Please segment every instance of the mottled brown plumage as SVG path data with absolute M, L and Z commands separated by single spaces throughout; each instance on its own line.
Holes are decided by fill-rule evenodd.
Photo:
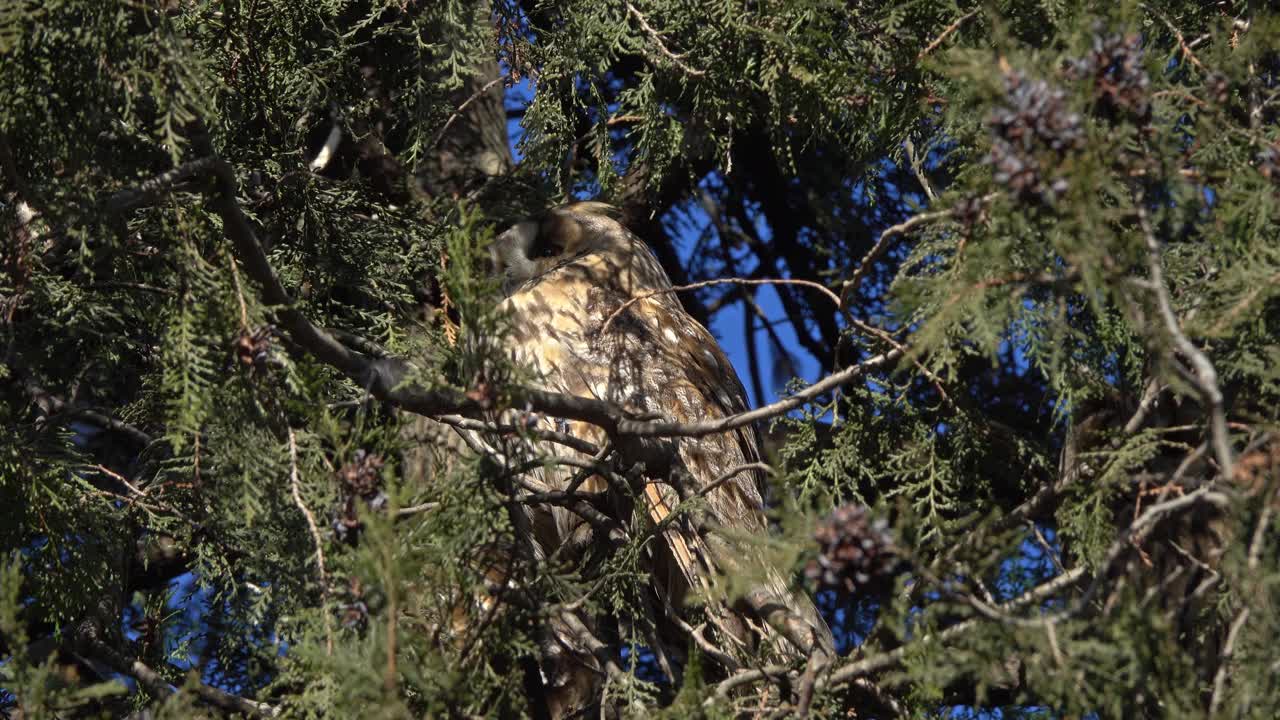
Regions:
M 609 216 L 607 205 L 580 203 L 553 209 L 540 219 L 519 223 L 498 237 L 492 247 L 496 265 L 505 276 L 506 306 L 513 320 L 509 346 L 516 360 L 533 368 L 546 389 L 608 401 L 638 413 L 649 413 L 677 421 L 710 420 L 746 411 L 744 387 L 712 335 L 684 311 L 673 292 L 669 279 L 646 245 Z M 654 523 L 669 523 L 659 543 L 650 543 L 653 598 L 661 623 L 680 613 L 691 592 L 704 598 L 720 645 L 731 653 L 766 642 L 774 654 L 792 658 L 831 652 L 831 634 L 808 599 L 789 594 L 776 572 L 746 558 L 752 553 L 734 535 L 766 533 L 764 478 L 758 468 L 747 469 L 709 490 L 704 489 L 736 468 L 760 461 L 759 439 L 753 426 L 697 438 L 652 438 L 620 447 L 625 459 L 645 461 L 645 470 L 631 492 Z M 573 557 L 592 540 L 590 525 L 565 507 L 535 506 L 529 510 L 530 526 L 540 553 Z M 739 599 L 725 597 L 719 577 L 730 570 L 766 577 Z M 606 439 L 602 430 L 584 422 L 569 422 L 563 429 L 602 446 Z M 539 482 L 562 490 L 572 472 L 554 468 L 534 474 Z M 697 510 L 670 520 L 672 508 L 706 490 Z M 593 476 L 581 489 L 588 492 L 610 491 L 603 479 Z M 597 662 L 581 649 L 570 654 L 594 673 Z M 689 641 L 673 633 L 671 651 L 677 655 Z M 565 454 L 564 447 L 542 448 L 551 454 Z M 574 647 L 572 641 L 561 638 L 562 649 Z

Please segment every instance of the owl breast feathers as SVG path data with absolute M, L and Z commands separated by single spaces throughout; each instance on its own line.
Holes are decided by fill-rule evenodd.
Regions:
M 494 262 L 505 276 L 506 306 L 511 318 L 510 348 L 516 360 L 533 368 L 547 390 L 612 402 L 628 410 L 683 422 L 718 419 L 748 410 L 744 390 L 728 359 L 710 333 L 684 311 L 663 268 L 645 244 L 610 217 L 607 205 L 578 203 L 550 210 L 540 219 L 521 222 L 497 237 L 493 247 Z M 831 648 L 830 633 L 807 598 L 792 598 L 775 570 L 748 566 L 740 537 L 768 532 L 757 431 L 751 426 L 701 437 L 648 438 L 618 445 L 624 459 L 643 459 L 645 466 L 629 497 L 655 524 L 667 523 L 659 543 L 650 543 L 652 586 L 666 612 L 679 613 L 690 591 L 700 595 L 717 616 L 712 623 L 738 643 L 769 641 L 784 655 L 795 656 Z M 568 508 L 531 508 L 530 526 L 542 554 L 585 546 L 591 541 L 591 528 Z M 745 595 L 747 611 L 736 613 L 716 589 L 718 575 L 736 569 L 767 577 Z M 567 431 L 602 447 L 607 439 L 602 429 L 585 422 L 569 422 Z M 564 489 L 571 471 L 543 470 L 540 479 L 553 489 Z M 616 493 L 602 478 L 592 477 L 580 489 L 585 492 Z M 677 506 L 694 510 L 669 517 Z M 547 454 L 563 454 L 558 447 Z

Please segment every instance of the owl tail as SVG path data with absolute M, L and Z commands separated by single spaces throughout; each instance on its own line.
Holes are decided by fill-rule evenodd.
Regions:
M 732 602 L 725 598 L 715 579 L 718 573 L 750 570 L 742 567 L 742 549 L 731 543 L 709 542 L 687 522 L 669 520 L 675 495 L 674 489 L 662 483 L 648 483 L 645 488 L 645 498 L 651 519 L 658 524 L 665 522 L 670 526 L 661 534 L 677 573 L 668 568 L 660 591 L 673 596 L 668 604 L 678 613 L 685 591 L 692 591 L 707 599 L 709 619 L 721 632 L 733 655 L 763 643 L 772 647 L 781 660 L 795 661 L 835 657 L 834 641 L 830 630 L 809 598 L 802 593 L 789 591 L 780 574 L 774 569 L 767 569 L 764 580 Z

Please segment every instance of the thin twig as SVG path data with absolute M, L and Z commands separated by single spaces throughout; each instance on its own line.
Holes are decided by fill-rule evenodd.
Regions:
M 562 445 L 586 454 L 595 455 L 601 450 L 594 444 L 567 433 L 540 429 L 535 427 L 521 427 L 514 425 L 489 423 L 456 415 L 442 415 L 432 418 L 442 423 L 458 428 L 502 436 L 515 435 L 527 435 L 536 439 Z
M 914 145 L 910 138 L 904 140 L 904 146 L 907 156 L 908 162 L 913 172 L 925 193 L 930 205 L 936 203 L 937 198 L 927 177 L 925 176 L 922 164 L 925 158 L 918 158 L 915 153 Z
M 734 672 L 740 667 L 739 663 L 731 656 L 708 641 L 703 634 L 706 627 L 706 623 L 700 624 L 697 628 L 691 626 L 674 611 L 668 605 L 668 617 L 674 620 L 675 624 L 688 634 L 703 652 L 723 667 L 726 672 Z M 663 600 L 667 600 L 664 595 Z
M 496 85 L 504 80 L 506 76 L 502 76 L 489 81 L 460 104 L 443 125 L 433 138 L 427 147 L 434 149 L 443 139 L 446 133 L 454 122 L 459 118 L 470 104 L 485 94 Z
M 828 288 L 816 282 L 802 279 L 784 278 L 762 279 L 734 278 L 720 278 L 648 292 L 632 297 L 622 304 L 607 317 L 600 330 L 602 334 L 607 332 L 614 320 L 634 304 L 641 301 L 655 296 L 698 289 L 723 284 L 729 284 L 746 286 L 769 285 L 799 285 L 819 290 L 826 295 L 839 306 L 840 298 Z
M 1213 718 L 1217 716 L 1225 692 L 1228 670 L 1240 632 L 1249 618 L 1250 608 L 1246 605 L 1238 613 L 1230 625 L 1219 659 L 1219 665 L 1215 673 L 1213 691 L 1210 702 L 1208 716 Z
M 727 471 L 699 490 L 695 494 L 690 496 L 695 498 L 704 497 L 744 472 L 752 470 L 757 470 L 772 475 L 776 474 L 776 471 L 768 464 L 761 462 L 754 462 L 752 463 L 747 463 L 736 466 Z
M 963 23 L 976 15 L 981 11 L 981 7 L 974 9 L 958 18 L 944 29 L 940 34 L 921 51 L 917 54 L 917 61 L 922 59 L 938 48 L 948 37 L 959 29 Z
M 1213 692 L 1210 700 L 1209 717 L 1215 717 L 1223 699 L 1231 663 L 1239 635 L 1251 613 L 1250 606 L 1246 605 L 1240 609 L 1230 625 L 1219 658 L 1219 664 L 1215 672 Z M 1274 483 L 1268 483 L 1262 498 L 1262 511 L 1255 526 L 1247 553 L 1247 566 L 1250 577 L 1256 578 L 1259 568 L 1262 548 L 1265 536 L 1270 524 L 1274 506 L 1273 499 Z M 1249 593 L 1245 593 L 1244 597 L 1249 597 Z
M 980 619 L 975 618 L 958 623 L 940 631 L 923 635 L 919 639 L 888 651 L 850 663 L 815 681 L 815 691 L 821 691 L 826 688 L 853 682 L 862 677 L 897 665 L 911 652 L 925 644 L 946 641 L 966 633 L 982 624 Z M 1056 577 L 997 607 L 1006 612 L 1022 608 L 1048 598 L 1080 581 L 1088 573 L 1086 568 L 1080 567 Z M 703 704 L 710 705 L 718 698 L 726 697 L 735 687 L 761 681 L 772 675 L 785 674 L 789 668 L 784 665 L 773 665 L 762 668 L 747 669 L 734 674 L 717 684 L 714 692 Z
M 314 517 L 306 505 L 301 494 L 297 458 L 297 452 L 295 436 L 293 429 L 288 427 L 288 436 L 290 456 L 290 467 L 291 489 L 294 502 L 306 518 L 315 546 L 315 555 L 321 587 L 322 598 L 328 599 L 328 581 L 323 550 L 323 541 Z M 334 645 L 332 621 L 327 606 L 323 610 L 325 619 L 327 655 L 332 656 Z
M 852 381 L 869 371 L 891 364 L 905 354 L 905 349 L 894 349 L 868 359 L 861 363 L 831 374 L 801 391 L 775 402 L 757 409 L 714 420 L 685 423 L 662 421 L 619 420 L 616 426 L 620 434 L 642 437 L 699 437 L 731 430 L 782 415 L 816 397 Z
M 958 623 L 938 632 L 924 635 L 917 641 L 884 653 L 857 661 L 836 670 L 828 678 L 820 679 L 817 685 L 819 691 L 828 686 L 839 685 L 880 670 L 897 665 L 905 656 L 919 644 L 945 641 L 963 634 L 981 624 L 979 620 L 973 619 Z M 1006 612 L 1024 608 L 1046 599 L 1077 583 L 1086 575 L 1087 569 L 1080 567 L 1056 577 L 1030 590 L 1018 597 L 995 607 Z
M 875 245 L 867 253 L 858 267 L 842 287 L 839 297 L 839 305 L 842 309 L 847 307 L 848 298 L 858 287 L 873 265 L 887 252 L 892 238 L 903 235 L 920 225 L 941 219 L 952 217 L 955 212 L 950 209 L 917 214 L 905 221 L 886 228 L 881 234 Z M 980 199 L 983 204 L 990 202 L 999 195 L 992 193 Z
M 1165 24 L 1174 35 L 1177 42 L 1184 57 L 1201 70 L 1206 70 L 1185 40 L 1184 36 L 1176 26 L 1162 14 L 1148 4 L 1143 3 L 1142 6 Z
M 644 16 L 631 3 L 627 1 L 626 6 L 629 14 L 636 19 L 641 28 L 656 46 L 661 54 L 690 76 L 699 77 L 706 75 L 706 71 L 693 68 L 683 61 L 682 56 L 673 52 L 667 48 L 658 32 L 649 24 Z
M 236 291 L 239 304 L 241 328 L 246 334 L 250 331 L 248 319 L 248 311 L 238 270 L 236 260 L 233 255 L 228 257 L 234 285 Z
M 105 474 L 124 485 L 130 491 L 135 495 L 145 497 L 147 494 L 145 490 L 140 489 L 129 482 L 126 478 L 103 465 L 98 464 L 93 467 L 99 471 Z
M 1208 484 L 1197 489 L 1173 499 L 1161 502 L 1150 506 L 1127 527 L 1120 531 L 1105 556 L 1083 597 L 1077 605 L 1077 609 L 1085 606 L 1091 601 L 1117 562 L 1129 549 L 1138 547 L 1158 521 L 1171 514 L 1202 502 L 1221 507 L 1227 506 L 1228 501 L 1225 495 L 1220 492 L 1212 491 Z M 1068 610 L 1063 614 L 1074 614 L 1074 610 Z
M 427 502 L 416 505 L 398 509 L 396 512 L 396 518 L 401 519 L 413 516 L 419 514 L 433 511 L 440 506 L 440 502 Z

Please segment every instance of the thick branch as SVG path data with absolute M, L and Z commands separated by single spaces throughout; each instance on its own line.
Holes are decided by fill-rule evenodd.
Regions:
M 22 380 L 22 387 L 47 415 L 65 415 L 72 418 L 80 418 L 104 429 L 122 433 L 144 446 L 150 445 L 154 440 L 151 435 L 131 425 L 102 413 L 89 409 L 72 406 L 57 396 L 46 391 L 39 385 L 28 380 Z
M 168 697 L 178 692 L 157 671 L 138 660 L 131 660 L 97 638 L 87 637 L 82 633 L 79 639 L 81 646 L 91 655 L 102 660 L 116 671 L 134 677 L 153 695 L 160 697 Z M 202 683 L 195 683 L 192 689 L 202 700 L 222 709 L 255 717 L 271 718 L 279 715 L 279 708 L 267 704 L 246 699 Z
M 408 362 L 395 357 L 376 358 L 351 349 L 311 321 L 296 307 L 271 265 L 248 220 L 237 202 L 237 184 L 231 164 L 215 156 L 207 165 L 217 181 L 211 203 L 223 221 L 223 230 L 248 274 L 261 286 L 265 303 L 276 306 L 277 320 L 293 341 L 321 361 L 337 369 L 377 398 L 421 415 L 438 416 L 451 413 L 472 414 L 483 410 L 478 402 L 451 388 L 426 388 L 407 382 L 412 370 Z M 686 423 L 639 419 L 613 403 L 530 388 L 513 388 L 509 396 L 514 405 L 554 416 L 588 422 L 604 429 L 609 435 L 698 437 L 732 430 L 778 416 L 863 375 L 867 371 L 890 364 L 903 355 L 906 349 L 902 346 L 830 375 L 800 392 L 765 407 L 714 420 Z

